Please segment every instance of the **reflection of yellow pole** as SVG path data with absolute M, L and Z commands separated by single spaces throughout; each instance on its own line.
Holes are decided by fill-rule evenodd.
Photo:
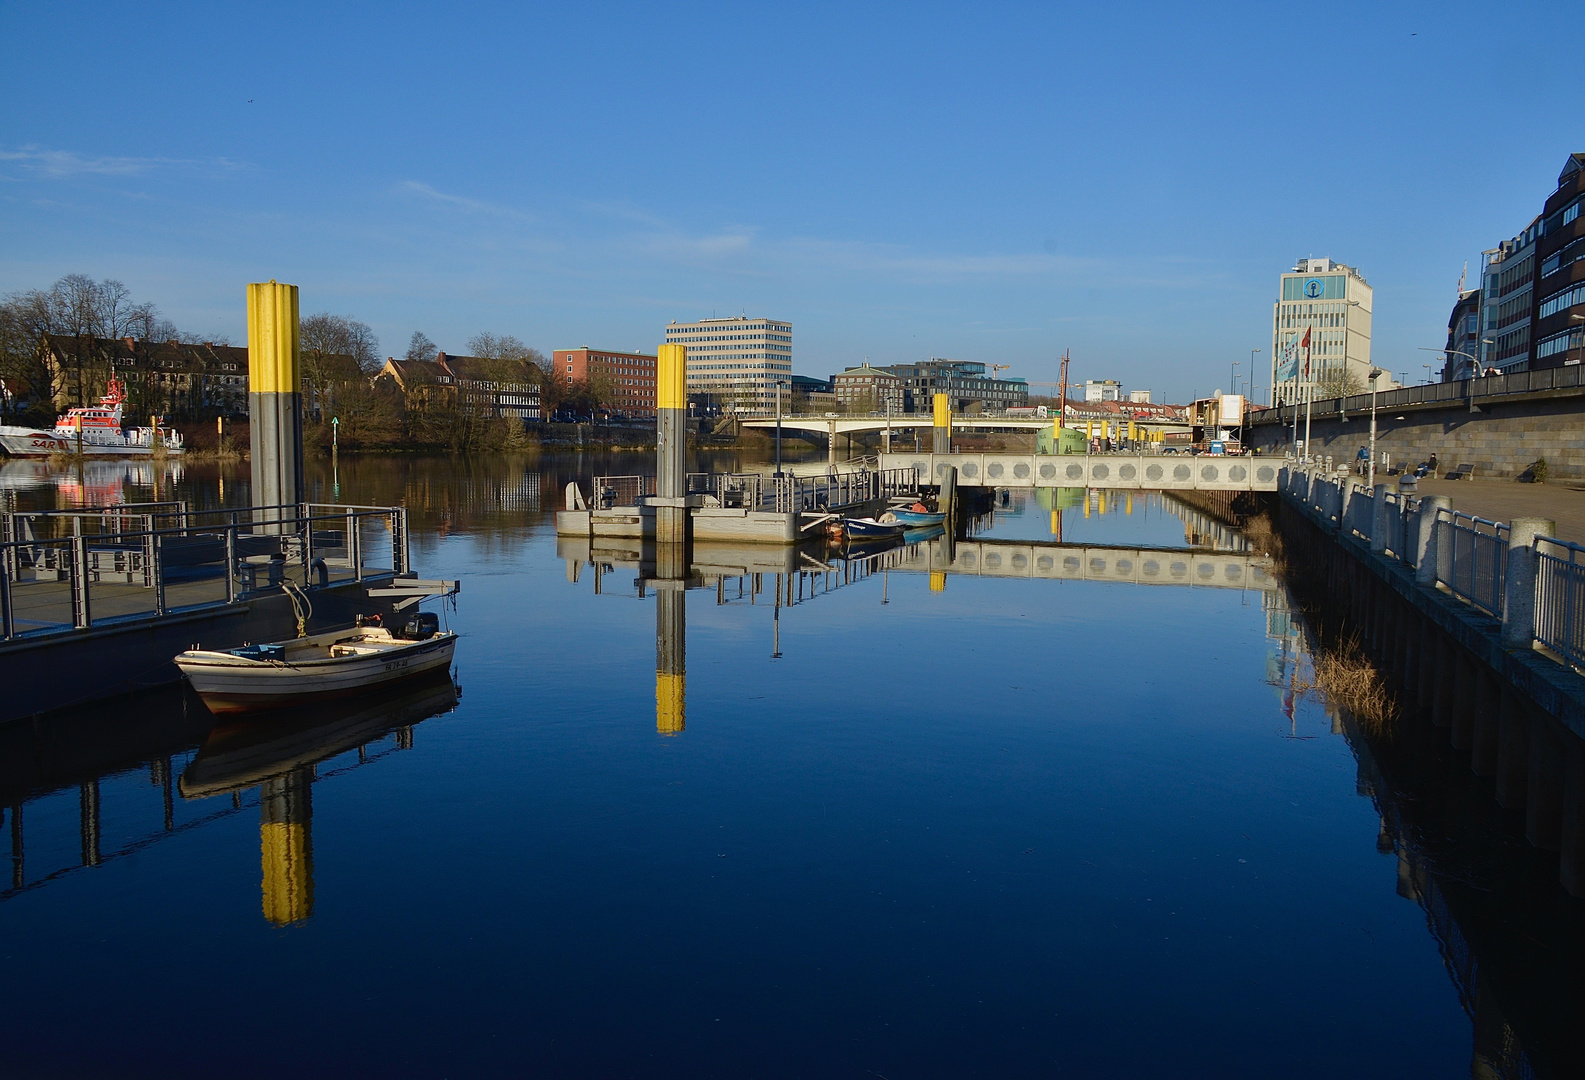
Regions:
M 282 926 L 305 921 L 311 916 L 313 905 L 313 874 L 311 833 L 311 777 L 307 770 L 299 770 L 286 776 L 265 782 L 261 787 L 261 820 L 260 833 L 262 876 L 262 904 L 264 916 L 270 923 Z
M 1125 514 L 1131 516 L 1133 512 L 1133 496 L 1131 491 L 1125 495 L 1126 503 Z
M 1091 503 L 1090 494 L 1087 489 L 1084 494 L 1083 503 L 1083 516 L 1088 519 L 1091 514 Z
M 1106 491 L 1103 489 L 1098 492 L 1098 511 L 1100 515 L 1105 515 L 1107 511 L 1106 502 Z
M 939 592 L 944 591 L 946 584 L 946 573 L 943 571 L 932 570 L 929 574 L 929 589 L 933 592 Z
M 686 613 L 686 597 L 682 581 L 672 587 L 662 587 L 657 590 L 657 624 L 656 725 L 658 733 L 668 735 L 680 733 L 685 729 Z
M 1050 517 L 1050 532 L 1053 537 L 1059 537 L 1061 529 L 1061 514 L 1060 510 L 1052 509 Z

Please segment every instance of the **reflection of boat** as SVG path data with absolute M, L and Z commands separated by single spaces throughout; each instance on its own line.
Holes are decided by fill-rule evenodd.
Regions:
M 864 539 L 901 536 L 906 526 L 898 521 L 886 522 L 873 518 L 842 518 L 843 532 L 850 538 Z
M 900 545 L 903 541 L 901 535 L 849 540 L 842 549 L 842 556 L 849 561 L 857 561 L 870 558 Z
M 460 692 L 446 673 L 433 672 L 418 685 L 411 683 L 376 691 L 353 704 L 322 705 L 277 718 L 216 725 L 179 780 L 179 792 L 186 798 L 204 798 L 252 786 L 364 745 L 393 728 L 407 727 L 455 707 Z
M 903 535 L 903 539 L 906 544 L 913 544 L 927 541 L 937 538 L 945 533 L 945 527 L 942 523 L 936 525 L 906 529 Z
M 229 713 L 285 707 L 308 701 L 348 696 L 397 681 L 449 667 L 456 641 L 455 633 L 438 631 L 438 622 L 431 613 L 421 613 L 408 627 L 408 637 L 398 637 L 382 626 L 364 625 L 274 643 L 250 645 L 226 651 L 187 650 L 174 658 L 177 666 L 212 712 Z
M 56 454 L 81 452 L 84 456 L 132 456 L 183 452 L 183 441 L 178 432 L 156 426 L 122 429 L 122 407 L 125 401 L 125 385 L 113 377 L 98 406 L 72 408 L 56 421 L 53 431 L 15 426 L 0 426 L 0 447 L 13 456 L 40 457 Z

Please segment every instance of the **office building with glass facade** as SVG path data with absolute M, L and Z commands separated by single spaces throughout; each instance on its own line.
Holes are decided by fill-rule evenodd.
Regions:
M 1320 397 L 1345 386 L 1351 393 L 1367 389 L 1371 362 L 1370 352 L 1373 291 L 1357 269 L 1327 258 L 1300 259 L 1292 270 L 1279 275 L 1279 298 L 1274 307 L 1271 365 L 1272 403 L 1281 405 L 1306 400 L 1306 359 L 1314 396 Z M 1285 364 L 1286 355 L 1297 350 L 1296 363 Z M 1377 387 L 1385 390 L 1391 379 L 1380 380 Z M 1308 348 L 1302 346 L 1308 331 Z

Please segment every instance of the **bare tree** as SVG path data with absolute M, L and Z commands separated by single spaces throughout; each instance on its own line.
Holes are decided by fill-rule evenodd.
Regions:
M 1364 393 L 1366 388 L 1363 380 L 1357 373 L 1342 368 L 1325 370 L 1316 382 L 1316 398 L 1338 398 Z
M 438 354 L 438 349 L 434 342 L 421 331 L 414 330 L 404 358 L 410 361 L 432 361 L 436 359 Z
M 338 394 L 338 387 L 365 381 L 379 366 L 379 342 L 372 329 L 365 324 L 349 317 L 317 312 L 300 320 L 301 369 L 309 414 L 319 416 L 325 409 L 334 407 Z

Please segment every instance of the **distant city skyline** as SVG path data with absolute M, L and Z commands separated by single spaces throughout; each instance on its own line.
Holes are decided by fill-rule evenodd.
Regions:
M 1536 213 L 1578 128 L 1568 65 L 1546 65 L 1472 95 L 1463 84 L 1470 56 L 1524 54 L 1557 29 L 1568 8 L 1542 5 L 1503 12 L 1470 3 L 1362 9 L 1356 18 L 1317 21 L 1309 10 L 1230 5 L 1209 12 L 1170 5 L 1087 11 L 927 6 L 757 11 L 699 5 L 603 14 L 598 9 L 480 5 L 463 16 L 395 5 L 380 19 L 333 6 L 278 9 L 314 29 L 261 43 L 248 10 L 16 5 L 0 8 L 0 35 L 22 44 L 0 75 L 9 108 L 0 129 L 0 293 L 45 286 L 67 272 L 117 278 L 188 332 L 244 338 L 243 285 L 272 277 L 301 285 L 303 310 L 348 314 L 373 326 L 385 354 L 400 356 L 414 329 L 457 351 L 477 332 L 509 333 L 546 352 L 592 341 L 652 353 L 668 322 L 769 312 L 799 327 L 795 372 L 824 378 L 851 365 L 918 362 L 933 355 L 1012 365 L 1009 374 L 1054 382 L 1060 353 L 1071 349 L 1074 379 L 1114 378 L 1182 402 L 1226 386 L 1229 363 L 1271 346 L 1271 280 L 1302 257 L 1331 255 L 1359 268 L 1377 292 L 1372 359 L 1387 370 L 1420 372 L 1424 348 L 1442 345 L 1461 269 Z M 699 78 L 664 45 L 684 30 L 700 56 L 756 42 L 753 79 Z M 1502 132 L 1503 155 L 1449 155 L 1471 130 Z M 57 57 L 105 57 L 88 78 L 61 78 Z M 580 56 L 575 78 L 559 77 L 563 56 Z

